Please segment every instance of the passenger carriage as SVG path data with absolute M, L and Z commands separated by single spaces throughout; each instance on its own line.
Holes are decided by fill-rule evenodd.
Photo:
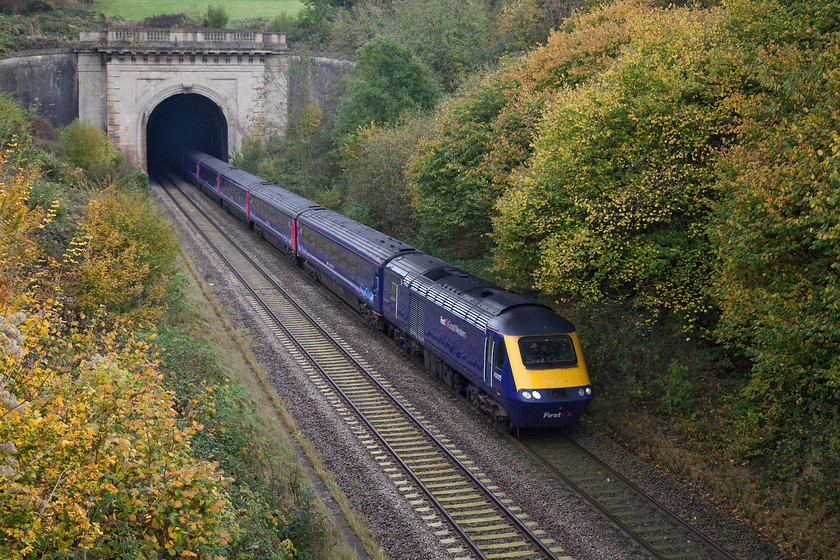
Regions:
M 298 255 L 308 273 L 365 315 L 371 323 L 381 327 L 383 271 L 384 266 L 389 260 L 402 253 L 416 251 L 413 247 L 328 209 L 304 211 L 298 218 Z

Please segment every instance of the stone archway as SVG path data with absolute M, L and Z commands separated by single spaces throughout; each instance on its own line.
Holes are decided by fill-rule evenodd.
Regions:
M 290 108 L 313 102 L 325 110 L 334 106 L 335 82 L 351 62 L 317 57 L 301 61 L 288 50 L 283 34 L 236 30 L 209 30 L 114 29 L 108 31 L 80 33 L 80 46 L 76 49 L 78 84 L 78 116 L 102 127 L 130 164 L 147 169 L 149 161 L 149 126 L 153 141 L 158 130 L 165 129 L 165 119 L 156 124 L 156 116 L 180 117 L 184 111 L 176 107 L 179 103 L 204 115 L 209 124 L 202 135 L 212 140 L 207 146 L 200 137 L 189 141 L 227 161 L 246 139 L 261 139 L 286 132 Z M 187 130 L 201 130 L 206 123 L 199 118 Z M 292 64 L 298 64 L 300 70 L 290 71 Z
M 185 151 L 198 150 L 208 153 L 222 160 L 228 160 L 231 133 L 228 119 L 223 109 L 207 96 L 197 93 L 177 93 L 161 100 L 151 111 L 140 127 L 142 135 L 143 157 L 147 169 L 177 165 L 178 159 Z
M 237 113 L 230 100 L 217 91 L 202 85 L 178 84 L 162 88 L 137 104 L 142 107 L 137 116 L 137 145 L 141 151 L 139 158 L 147 170 L 152 165 L 173 165 L 183 151 L 199 149 L 226 161 L 229 156 L 231 146 L 236 146 L 240 140 L 231 124 L 237 122 Z

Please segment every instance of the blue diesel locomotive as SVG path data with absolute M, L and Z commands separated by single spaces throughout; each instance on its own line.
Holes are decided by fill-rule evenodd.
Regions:
M 571 425 L 580 417 L 592 399 L 592 389 L 574 325 L 546 306 L 469 274 L 445 262 L 211 156 L 195 152 L 183 156 L 183 171 L 200 190 L 207 193 L 310 275 L 360 312 L 370 322 L 423 362 L 425 367 L 487 414 L 491 421 L 506 429 L 517 427 L 558 427 Z

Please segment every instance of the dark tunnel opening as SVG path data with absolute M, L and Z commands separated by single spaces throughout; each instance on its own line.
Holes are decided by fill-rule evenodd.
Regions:
M 222 112 L 216 104 L 206 97 L 195 94 L 180 94 L 167 98 L 154 109 L 149 118 L 146 131 L 147 169 L 151 172 L 156 169 L 178 166 L 181 154 L 193 150 L 199 150 L 226 161 L 228 153 L 228 124 Z

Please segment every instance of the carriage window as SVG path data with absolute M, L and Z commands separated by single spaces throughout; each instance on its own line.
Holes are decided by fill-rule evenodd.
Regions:
M 349 269 L 350 273 L 354 275 L 358 275 L 357 262 L 353 257 L 349 257 Z
M 526 368 L 533 369 L 539 369 L 565 367 L 571 367 L 577 365 L 577 360 L 573 342 L 570 336 L 565 335 L 545 337 L 524 337 L 519 340 L 519 347 L 523 362 Z
M 503 339 L 496 345 L 495 366 L 497 369 L 501 369 L 504 367 L 504 363 L 506 347 Z
M 339 256 L 339 261 L 340 267 L 346 269 L 347 267 L 347 256 L 345 253 L 341 252 Z
M 391 282 L 390 294 L 390 298 L 392 302 L 397 300 L 397 285 L 395 282 Z

